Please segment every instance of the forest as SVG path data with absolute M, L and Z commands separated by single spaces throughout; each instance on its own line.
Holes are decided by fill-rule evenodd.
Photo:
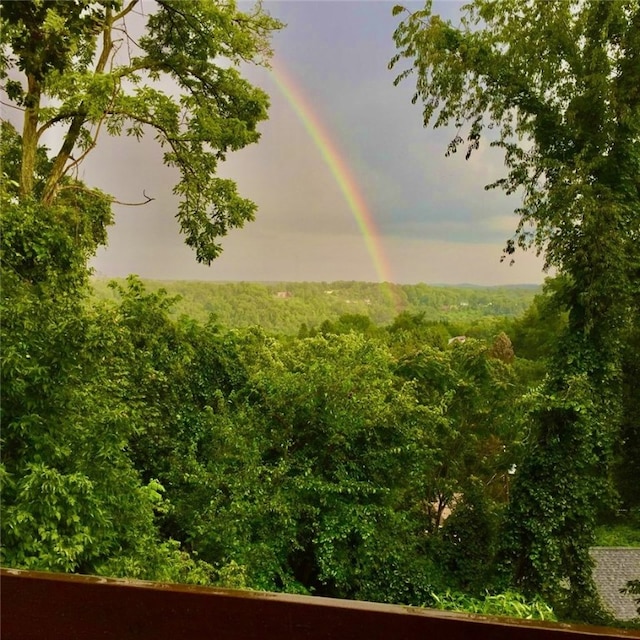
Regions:
M 172 308 L 174 316 L 186 315 L 201 322 L 207 321 L 212 314 L 224 327 L 237 328 L 258 325 L 266 330 L 284 334 L 297 335 L 301 332 L 317 330 L 325 322 L 336 322 L 342 315 L 366 316 L 372 325 L 389 325 L 400 313 L 420 315 L 423 321 L 445 323 L 454 335 L 468 334 L 474 337 L 494 335 L 496 318 L 520 316 L 526 311 L 542 288 L 534 285 L 503 287 L 400 285 L 386 283 L 344 282 L 219 283 L 213 282 L 181 281 L 164 282 L 151 280 L 143 282 L 149 291 L 165 290 L 175 301 Z M 96 299 L 117 299 L 117 292 L 106 278 L 91 278 Z M 116 280 L 121 285 L 125 280 Z
M 596 544 L 640 545 L 640 321 L 640 10 L 637 1 L 556 3 L 474 1 L 467 7 L 470 29 L 445 24 L 430 8 L 407 14 L 395 34 L 399 83 L 413 77 L 426 124 L 469 123 L 469 133 L 450 142 L 474 152 L 488 120 L 500 133 L 491 143 L 504 150 L 508 175 L 496 187 L 524 192 L 520 225 L 504 254 L 525 246 L 541 252 L 555 272 L 541 289 L 489 289 L 355 283 L 145 283 L 136 276 L 108 283 L 92 279 L 88 261 L 106 241 L 114 197 L 82 183 L 75 170 L 84 153 L 99 153 L 99 135 L 157 135 L 177 176 L 180 229 L 199 262 L 210 263 L 220 252 L 219 238 L 253 218 L 257 206 L 237 193 L 235 183 L 215 176 L 226 154 L 258 141 L 257 124 L 267 117 L 268 96 L 219 59 L 266 64 L 272 34 L 284 26 L 262 9 L 243 14 L 233 3 L 158 1 L 137 56 L 118 62 L 113 35 L 137 1 L 1 3 L 2 80 L 6 97 L 22 113 L 21 129 L 2 120 L 1 249 L 2 566 L 317 595 L 529 617 L 615 624 L 596 594 L 588 548 Z M 64 126 L 61 148 L 53 152 L 40 144 L 44 130 Z M 153 80 L 166 74 L 176 90 L 165 94 Z M 549 55 L 531 55 L 545 41 Z M 527 138 L 526 151 L 513 140 Z

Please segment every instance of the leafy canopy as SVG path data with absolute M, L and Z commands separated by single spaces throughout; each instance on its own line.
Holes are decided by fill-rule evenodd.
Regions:
M 24 112 L 17 192 L 22 200 L 35 198 L 50 206 L 67 190 L 84 189 L 73 179 L 81 162 L 96 146 L 101 133 L 140 137 L 151 132 L 164 150 L 164 163 L 179 170 L 180 178 L 173 191 L 180 197 L 177 216 L 188 245 L 195 249 L 197 260 L 209 264 L 221 251 L 216 239 L 253 218 L 257 206 L 237 193 L 235 182 L 215 176 L 218 165 L 229 153 L 259 140 L 258 124 L 267 117 L 268 95 L 242 78 L 237 66 L 242 62 L 268 64 L 270 34 L 283 26 L 257 5 L 248 12 L 239 11 L 235 2 L 159 0 L 151 5 L 138 0 L 125 3 L 120 0 L 53 2 L 3 2 L 0 21 L 1 77 L 10 105 Z M 38 160 L 38 148 L 46 131 L 61 128 L 62 143 L 44 172 Z M 147 18 L 143 32 L 137 24 Z
M 467 158 L 477 149 L 483 136 L 504 152 L 507 175 L 490 185 L 523 196 L 515 235 L 507 242 L 506 253 L 533 245 L 562 276 L 554 300 L 568 312 L 567 328 L 553 350 L 549 375 L 532 411 L 533 437 L 517 474 L 510 502 L 510 563 L 516 582 L 563 603 L 566 614 L 590 619 L 595 611 L 588 548 L 592 543 L 597 506 L 612 497 L 608 492 L 613 447 L 622 415 L 622 355 L 626 332 L 633 321 L 640 297 L 640 7 L 638 0 L 571 0 L 550 3 L 545 0 L 474 0 L 463 7 L 458 27 L 434 14 L 430 0 L 423 9 L 407 15 L 393 35 L 399 51 L 389 66 L 410 60 L 395 82 L 413 75 L 417 81 L 413 100 L 422 102 L 424 125 L 453 125 L 459 130 L 447 148 L 452 154 L 465 144 Z
M 574 276 L 598 268 L 602 296 L 608 284 L 617 293 L 633 279 L 629 258 L 633 256 L 637 270 L 640 196 L 640 6 L 637 0 L 548 2 L 544 0 L 476 0 L 463 7 L 458 28 L 433 13 L 431 0 L 423 9 L 409 14 L 393 35 L 399 51 L 389 65 L 394 68 L 407 58 L 411 63 L 395 80 L 415 77 L 414 102 L 422 101 L 424 124 L 439 127 L 452 124 L 459 130 L 449 145 L 449 154 L 465 144 L 467 157 L 479 147 L 482 136 L 503 151 L 508 174 L 486 188 L 501 187 L 508 193 L 521 192 L 523 197 L 516 234 L 507 244 L 507 253 L 512 254 L 516 246 L 534 245 L 545 252 L 547 265 L 558 267 Z

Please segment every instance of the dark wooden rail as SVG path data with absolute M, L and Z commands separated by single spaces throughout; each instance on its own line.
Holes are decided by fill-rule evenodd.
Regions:
M 99 639 L 184 640 L 292 640 L 365 639 L 530 640 L 594 638 L 640 638 L 639 632 L 603 628 L 547 623 L 442 612 L 390 605 L 258 592 L 227 590 L 71 575 L 0 569 L 2 640 L 42 639 L 51 640 Z

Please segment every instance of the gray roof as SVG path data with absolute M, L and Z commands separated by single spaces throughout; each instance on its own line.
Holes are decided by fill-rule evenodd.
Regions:
M 595 562 L 594 573 L 594 579 L 600 596 L 604 604 L 614 615 L 617 619 L 628 620 L 638 616 L 633 596 L 620 594 L 620 589 L 626 586 L 627 581 L 640 579 L 640 547 L 594 547 L 589 550 Z

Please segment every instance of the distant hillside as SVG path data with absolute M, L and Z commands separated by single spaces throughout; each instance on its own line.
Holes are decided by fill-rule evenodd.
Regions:
M 520 286 L 494 287 L 425 285 L 398 285 L 344 281 L 328 283 L 308 282 L 274 283 L 222 283 L 195 281 L 144 281 L 149 290 L 166 289 L 169 294 L 182 296 L 175 308 L 176 315 L 184 314 L 204 322 L 212 313 L 219 323 L 228 327 L 259 325 L 268 330 L 291 334 L 296 334 L 301 325 L 316 327 L 324 320 L 334 320 L 344 314 L 360 314 L 368 316 L 376 325 L 389 324 L 400 312 L 423 313 L 426 320 L 445 321 L 452 323 L 467 322 L 489 316 L 517 316 L 525 311 L 541 288 Z M 102 299 L 115 297 L 108 285 L 109 279 L 94 279 L 95 296 Z

